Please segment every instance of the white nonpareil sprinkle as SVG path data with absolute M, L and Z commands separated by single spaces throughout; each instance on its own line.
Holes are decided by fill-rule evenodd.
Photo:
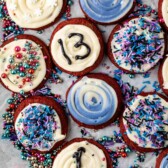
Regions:
M 42 14 L 42 10 L 38 8 L 38 9 L 35 10 L 34 14 L 37 16 L 41 16 Z

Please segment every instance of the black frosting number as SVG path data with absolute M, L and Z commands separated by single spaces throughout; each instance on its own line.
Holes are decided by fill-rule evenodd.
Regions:
M 78 48 L 82 46 L 86 47 L 87 51 L 85 55 L 81 56 L 80 55 L 76 55 L 75 58 L 77 60 L 81 59 L 81 60 L 86 58 L 90 55 L 91 51 L 91 49 L 88 44 L 87 44 L 83 42 L 84 36 L 82 34 L 78 33 L 72 33 L 67 37 L 71 38 L 75 36 L 79 36 L 80 38 L 78 42 L 73 46 L 76 48 Z M 65 51 L 64 46 L 62 39 L 59 39 L 58 42 L 60 44 L 63 55 L 66 59 L 69 65 L 73 64 L 72 63 L 72 62 L 68 55 Z
M 85 153 L 86 151 L 87 150 L 83 147 L 81 147 L 76 150 L 78 151 L 73 154 L 73 158 L 77 159 L 76 160 L 76 165 L 77 163 L 76 168 L 81 168 L 82 164 L 81 166 L 81 161 L 82 153 Z

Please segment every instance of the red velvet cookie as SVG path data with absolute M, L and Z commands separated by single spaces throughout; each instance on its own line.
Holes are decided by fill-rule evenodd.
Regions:
M 12 38 L 6 41 L 1 45 L 0 50 L 0 81 L 4 87 L 11 91 L 16 92 L 29 92 L 40 88 L 43 87 L 47 79 L 49 78 L 52 66 L 52 64 L 50 54 L 46 45 L 44 42 L 34 36 L 30 35 L 20 35 L 16 37 L 18 38 Z
M 79 167 L 94 168 L 98 167 L 107 168 L 112 168 L 112 161 L 108 153 L 104 147 L 95 141 L 90 139 L 78 138 L 76 138 L 66 143 L 61 149 L 56 156 L 52 167 L 55 168 L 60 168 L 67 167 L 65 168 L 75 167 Z
M 160 149 L 167 147 L 168 143 L 167 137 L 168 121 L 167 119 L 168 115 L 168 109 L 167 111 L 168 105 L 168 98 L 158 93 L 159 94 L 149 92 L 147 93 L 143 93 L 139 95 L 138 95 L 129 102 L 128 102 L 127 106 L 124 111 L 122 116 L 120 119 L 120 127 L 123 138 L 127 145 L 128 145 L 132 148 L 140 152 L 148 152 L 157 151 Z
M 112 63 L 120 69 L 128 73 L 144 73 L 148 71 L 152 68 L 155 67 L 160 60 L 164 56 L 166 49 L 166 37 L 161 27 L 158 22 L 152 18 L 148 17 L 132 17 L 134 18 L 130 18 L 122 23 L 117 25 L 113 30 L 109 38 L 108 43 L 108 55 Z
M 168 165 L 168 149 L 166 149 L 162 151 L 159 155 L 156 161 L 156 165 L 155 168 L 166 168 Z
M 133 10 L 135 6 L 135 1 L 133 0 L 121 0 L 120 2 L 116 1 L 106 1 L 102 0 L 98 1 L 92 0 L 79 0 L 80 5 L 81 9 L 87 18 L 92 21 L 96 23 L 104 25 L 108 25 L 117 23 L 121 22 L 124 18 L 128 17 L 129 15 Z
M 14 122 L 16 134 L 19 140 L 24 147 L 29 150 L 33 151 L 37 151 L 41 153 L 43 153 L 51 151 L 57 148 L 64 143 L 68 130 L 68 120 L 64 111 L 60 105 L 53 99 L 48 97 L 40 96 L 33 96 L 22 101 L 16 110 L 14 116 Z
M 168 68 L 168 56 L 167 58 L 168 54 L 167 53 L 164 59 L 163 59 L 160 65 L 158 73 L 158 78 L 160 86 L 165 94 L 168 95 L 168 72 L 167 74 Z
M 81 126 L 93 129 L 100 129 L 109 125 L 116 120 L 123 110 L 124 107 L 123 102 L 122 93 L 120 88 L 116 80 L 104 74 L 103 74 L 97 73 L 99 74 L 89 74 L 78 79 L 68 90 L 66 94 L 67 100 L 67 105 L 70 113 L 75 122 Z
M 67 0 L 54 0 L 50 1 L 48 0 L 44 2 L 40 1 L 28 0 L 22 0 L 22 2 L 21 2 L 18 0 L 12 1 L 14 0 L 6 0 L 6 4 L 10 18 L 19 26 L 23 28 L 38 30 L 41 30 L 46 28 L 56 23 L 61 18 L 64 13 L 66 9 L 67 4 Z
M 71 19 L 63 22 L 58 25 L 54 31 L 51 37 L 50 44 L 50 49 L 52 57 L 53 60 L 56 66 L 63 71 L 72 75 L 79 76 L 81 76 L 95 69 L 101 62 L 103 58 L 104 54 L 104 44 L 101 32 L 100 31 L 94 24 L 83 18 L 74 18 L 76 19 Z

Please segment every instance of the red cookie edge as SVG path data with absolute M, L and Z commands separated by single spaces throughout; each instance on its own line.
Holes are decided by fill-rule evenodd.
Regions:
M 160 165 L 163 159 L 168 153 L 168 149 L 164 150 L 159 154 L 159 155 L 156 160 L 156 164 L 155 168 L 160 168 Z
M 164 20 L 163 17 L 162 12 L 162 6 L 163 0 L 159 0 L 158 3 L 158 16 L 160 20 L 161 20 L 163 19 L 163 21 L 164 22 L 161 21 L 160 24 L 165 31 L 168 31 L 168 27 L 165 22 Z

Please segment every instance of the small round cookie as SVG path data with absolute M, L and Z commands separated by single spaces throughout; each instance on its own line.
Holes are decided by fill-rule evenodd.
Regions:
M 66 143 L 58 153 L 55 158 L 53 164 L 52 168 L 72 168 L 70 167 L 79 168 L 112 168 L 112 161 L 108 153 L 104 147 L 95 141 L 90 139 L 80 138 L 76 138 Z
M 160 21 L 161 25 L 167 30 L 168 30 L 168 1 L 166 0 L 159 0 L 158 5 L 158 14 Z
M 67 94 L 67 105 L 70 113 L 75 122 L 81 126 L 82 126 L 93 129 L 100 129 L 109 125 L 117 119 L 117 118 L 123 110 L 122 93 L 120 88 L 117 82 L 112 78 L 104 74 L 88 74 L 87 76 L 83 76 L 72 85 L 68 90 L 66 96 Z
M 166 54 L 165 57 L 161 63 L 159 67 L 158 76 L 158 78 L 160 86 L 165 94 L 168 95 L 168 72 L 167 74 L 168 68 L 168 54 Z
M 123 24 L 118 24 L 113 30 L 109 38 L 108 45 L 108 55 L 112 63 L 125 72 L 130 73 L 144 73 L 146 72 L 155 66 L 163 56 L 165 52 L 166 48 L 166 38 L 164 33 L 161 27 L 157 21 L 149 17 L 133 17 L 135 18 L 130 18 L 122 23 Z
M 4 42 L 0 48 L 0 81 L 4 87 L 11 91 L 16 92 L 18 93 L 23 91 L 25 92 L 29 92 L 33 90 L 41 88 L 49 77 L 52 66 L 52 62 L 51 59 L 50 54 L 47 47 L 44 42 L 43 42 L 39 39 L 31 35 L 20 35 L 16 37 L 18 38 L 12 38 Z
M 23 28 L 25 28 L 39 30 L 46 28 L 54 24 L 60 19 L 64 12 L 66 8 L 67 0 L 45 0 L 47 1 L 41 0 L 13 0 L 6 0 L 6 3 L 9 14 L 12 20 L 19 26 Z
M 40 96 L 34 96 L 29 98 L 28 98 L 21 102 L 21 103 L 16 110 L 14 116 L 14 123 L 16 134 L 18 138 L 21 143 L 27 150 L 36 151 L 43 153 L 51 151 L 63 144 L 67 134 L 68 130 L 68 120 L 65 113 L 60 105 L 53 99 L 48 97 Z
M 120 22 L 123 18 L 127 17 L 133 9 L 135 4 L 134 1 L 135 0 L 118 0 L 120 1 L 112 0 L 101 0 L 97 1 L 93 0 L 79 0 L 81 9 L 86 16 L 88 18 L 96 23 L 105 25 L 112 24 Z
M 94 24 L 83 18 L 74 18 L 76 19 L 71 19 L 63 22 L 58 25 L 51 36 L 50 45 L 51 54 L 55 65 L 63 71 L 72 75 L 79 76 L 81 76 L 95 69 L 101 62 L 103 58 L 104 54 L 104 44 L 101 32 L 99 30 Z
M 156 161 L 156 165 L 155 168 L 167 168 L 168 166 L 168 149 L 166 149 L 162 151 L 159 155 Z
M 168 98 L 160 94 L 158 94 L 149 92 L 147 93 L 143 93 L 139 95 L 138 95 L 129 102 L 128 101 L 127 107 L 126 107 L 120 120 L 120 127 L 122 135 L 126 143 L 132 148 L 140 152 L 149 152 L 156 151 L 160 149 L 165 148 L 168 146 L 168 140 L 167 136 L 168 130 Z

